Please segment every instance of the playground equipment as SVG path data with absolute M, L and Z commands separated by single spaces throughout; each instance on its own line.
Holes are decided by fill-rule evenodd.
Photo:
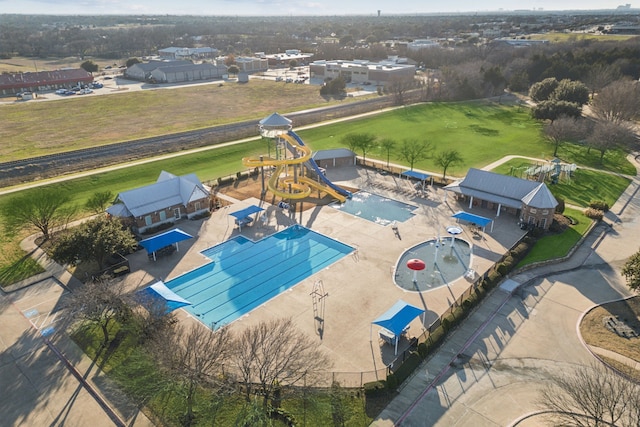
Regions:
M 279 152 L 276 148 L 276 157 L 264 156 L 242 158 L 243 166 L 254 168 L 262 168 L 264 175 L 264 168 L 275 168 L 267 184 L 268 189 L 275 195 L 284 199 L 303 199 L 309 196 L 314 189 L 325 193 L 342 202 L 351 197 L 351 193 L 332 183 L 324 174 L 313 159 L 311 149 L 303 143 L 299 136 L 292 131 L 289 120 L 275 113 L 260 122 L 262 135 L 271 138 L 276 138 L 277 145 L 283 148 Z M 292 157 L 287 157 L 288 151 Z

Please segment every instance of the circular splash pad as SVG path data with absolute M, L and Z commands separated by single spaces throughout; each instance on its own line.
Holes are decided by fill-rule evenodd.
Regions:
M 402 254 L 396 266 L 394 276 L 394 282 L 403 289 L 414 291 L 426 291 L 440 287 L 456 280 L 464 275 L 471 266 L 471 247 L 467 241 L 453 237 L 429 240 L 413 247 Z M 420 270 L 412 269 L 407 264 L 416 259 L 422 260 L 426 267 Z

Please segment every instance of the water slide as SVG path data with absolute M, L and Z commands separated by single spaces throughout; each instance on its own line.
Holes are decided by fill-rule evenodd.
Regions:
M 247 157 L 242 159 L 243 165 L 251 168 L 267 166 L 276 166 L 275 170 L 267 184 L 270 191 L 277 196 L 287 199 L 302 199 L 308 197 L 314 189 L 327 193 L 341 202 L 345 201 L 351 194 L 332 183 L 323 175 L 311 157 L 311 149 L 303 144 L 297 135 L 290 130 L 288 134 L 279 135 L 288 143 L 290 151 L 295 154 L 293 158 L 283 159 L 276 159 L 269 157 Z M 302 175 L 302 168 L 296 169 L 297 165 L 303 165 L 308 168 L 313 167 L 313 163 L 321 180 L 320 182 Z M 287 172 L 286 176 L 281 176 L 283 172 Z
M 310 157 L 307 162 L 304 163 L 305 167 L 314 171 L 318 178 L 327 186 L 340 195 L 344 198 L 351 198 L 352 194 L 348 191 L 336 185 L 328 179 L 320 169 L 314 159 Z M 289 130 L 288 134 L 295 139 L 300 146 L 305 147 L 305 145 L 299 136 L 293 131 Z

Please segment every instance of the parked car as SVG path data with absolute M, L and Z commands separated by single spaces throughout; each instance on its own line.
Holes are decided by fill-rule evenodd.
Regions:
M 275 79 L 276 82 L 283 81 L 283 77 L 281 76 L 277 76 Z
M 113 78 L 110 76 L 106 76 L 105 75 L 104 80 L 110 80 Z
M 59 89 L 55 91 L 56 94 L 61 95 L 65 95 L 67 91 L 67 89 L 61 88 L 63 89 Z
M 94 82 L 89 86 L 93 89 L 98 89 L 103 88 L 103 84 L 98 82 Z

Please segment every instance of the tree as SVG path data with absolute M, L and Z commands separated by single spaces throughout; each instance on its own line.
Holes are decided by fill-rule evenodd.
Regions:
M 131 232 L 123 228 L 122 223 L 117 219 L 104 216 L 100 216 L 83 223 L 68 233 L 60 237 L 52 247 L 51 255 L 54 260 L 60 263 L 69 264 L 79 262 L 87 262 L 94 261 L 98 263 L 99 270 L 103 270 L 106 260 L 115 253 L 130 252 L 137 246 L 137 242 Z
M 635 140 L 635 134 L 625 124 L 607 121 L 598 121 L 595 125 L 587 140 L 588 145 L 600 151 L 600 162 L 602 165 L 604 156 L 607 150 L 618 148 L 623 148 L 628 149 Z
M 554 144 L 554 148 L 553 157 L 557 156 L 558 149 L 562 142 L 576 142 L 584 136 L 583 128 L 584 129 L 583 123 L 584 119 L 578 119 L 571 117 L 566 117 L 562 116 L 557 119 L 545 125 L 544 130 L 545 135 L 550 142 Z
M 390 155 L 391 151 L 395 148 L 396 143 L 395 140 L 389 138 L 385 138 L 380 141 L 380 145 L 383 150 L 385 150 L 387 159 L 387 168 L 389 167 Z
M 393 97 L 395 105 L 405 105 L 405 95 L 407 91 L 416 87 L 416 81 L 412 78 L 401 78 L 397 77 L 395 78 L 391 78 L 388 82 L 384 87 L 385 92 L 390 93 Z
M 131 58 L 130 58 L 125 62 L 125 66 L 128 68 L 136 64 L 141 63 L 141 62 L 138 58 L 134 57 Z
M 200 387 L 206 386 L 214 391 L 216 395 L 221 396 L 233 390 L 229 377 L 223 370 L 224 363 L 230 355 L 233 337 L 225 326 L 214 331 L 199 323 L 195 322 L 188 328 L 176 324 L 173 328 L 168 328 L 148 343 L 148 349 L 158 363 L 159 367 L 171 380 L 172 385 L 177 389 L 178 393 L 184 400 L 185 411 L 182 426 L 192 426 L 197 419 L 193 409 L 196 402 L 197 392 Z
M 370 133 L 351 133 L 344 136 L 342 142 L 346 144 L 352 151 L 360 150 L 363 154 L 363 165 L 366 160 L 366 155 L 375 145 L 376 136 Z
M 506 80 L 499 66 L 495 66 L 483 71 L 483 81 L 487 87 L 487 91 L 489 96 L 493 96 L 497 94 L 501 96 L 504 92 L 506 85 Z
M 547 120 L 554 121 L 560 117 L 571 117 L 576 118 L 581 116 L 581 107 L 577 104 L 565 101 L 548 100 L 546 101 L 542 101 L 536 104 L 531 110 L 532 117 L 538 120 Z
M 81 68 L 90 73 L 96 72 L 98 69 L 98 65 L 92 61 L 90 60 L 86 60 L 88 61 L 84 61 L 80 66 Z
M 342 96 L 346 93 L 346 82 L 342 76 L 334 78 L 325 80 L 324 84 L 320 87 L 320 95 L 327 96 L 325 95 Z
M 532 85 L 529 91 L 529 95 L 531 99 L 535 102 L 548 101 L 551 97 L 551 96 L 557 87 L 559 82 L 554 77 L 550 77 L 543 80 Z
M 224 64 L 228 67 L 236 63 L 235 56 L 231 53 L 229 53 L 224 60 Z
M 590 67 L 588 73 L 583 79 L 585 83 L 591 91 L 591 95 L 592 97 L 602 89 L 620 78 L 620 72 L 616 67 L 600 64 L 596 64 L 591 66 Z
M 640 251 L 638 251 L 629 258 L 625 263 L 621 271 L 622 275 L 626 278 L 627 284 L 631 290 L 636 290 L 640 289 Z
M 619 123 L 625 121 L 630 121 L 640 116 L 640 86 L 638 82 L 627 80 L 621 80 L 613 83 L 602 89 L 593 99 L 592 111 L 601 119 Z
M 75 213 L 76 209 L 68 205 L 71 199 L 65 192 L 58 189 L 39 188 L 34 190 L 21 193 L 3 206 L 2 212 L 5 228 L 8 233 L 13 233 L 17 230 L 21 230 L 28 226 L 32 226 L 38 229 L 42 233 L 45 240 L 49 240 L 53 229 L 67 224 Z
M 106 346 L 110 341 L 110 327 L 114 321 L 123 322 L 130 318 L 131 314 L 131 308 L 122 283 L 118 283 L 106 277 L 99 277 L 81 286 L 72 292 L 64 304 L 71 319 L 77 321 L 84 323 L 84 326 L 89 325 L 95 325 L 100 327 L 103 335 L 103 346 Z
M 446 172 L 449 167 L 454 165 L 463 163 L 463 159 L 460 153 L 457 150 L 452 149 L 448 150 L 445 150 L 439 153 L 435 157 L 435 163 L 439 166 L 443 168 L 443 180 L 446 176 Z
M 582 82 L 576 81 L 572 81 L 568 79 L 563 79 L 558 84 L 551 96 L 551 99 L 558 101 L 567 101 L 581 106 L 587 104 L 589 101 L 589 89 Z
M 250 402 L 255 383 L 259 384 L 261 393 L 263 397 L 263 406 L 266 408 L 274 388 L 280 385 L 292 385 L 305 378 L 308 385 L 313 379 L 313 373 L 326 370 L 331 367 L 330 360 L 313 339 L 297 330 L 292 319 L 288 318 L 259 323 L 244 330 L 235 342 L 231 354 L 234 364 L 238 369 L 241 381 L 244 387 L 246 400 Z
M 239 67 L 236 65 L 230 65 L 227 70 L 229 74 L 236 75 L 240 72 Z
M 114 197 L 111 191 L 106 191 L 102 192 L 96 192 L 89 198 L 85 204 L 85 207 L 90 210 L 96 214 L 104 213 L 108 205 L 112 202 Z
M 549 418 L 553 425 L 591 426 L 599 426 L 603 425 L 614 426 L 620 425 L 637 426 L 640 421 L 640 387 L 615 373 L 611 370 L 600 366 L 581 366 L 570 372 L 564 372 L 554 379 L 542 389 L 538 403 L 544 409 L 550 412 Z
M 298 61 L 295 59 L 291 59 L 289 62 L 289 68 L 293 69 L 297 67 L 298 65 Z
M 408 162 L 410 166 L 410 170 L 413 170 L 415 163 L 419 161 L 424 159 L 429 158 L 429 152 L 432 148 L 432 144 L 427 141 L 421 141 L 405 139 L 402 143 L 400 150 L 400 157 Z

